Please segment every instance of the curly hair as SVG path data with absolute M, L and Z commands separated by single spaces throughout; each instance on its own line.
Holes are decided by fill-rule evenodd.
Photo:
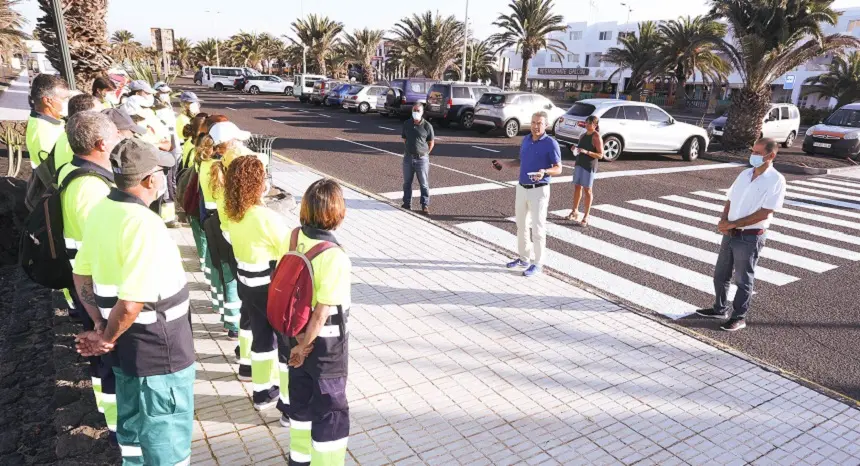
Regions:
M 250 208 L 260 202 L 260 195 L 265 186 L 266 176 L 264 166 L 260 160 L 252 156 L 239 156 L 230 163 L 227 173 L 225 192 L 225 211 L 231 221 L 238 222 L 242 220 Z
M 183 128 L 183 132 L 182 137 L 185 139 L 190 138 L 194 141 L 197 141 L 198 135 L 202 133 L 202 129 L 208 116 L 208 114 L 202 112 L 197 115 L 193 117 L 187 125 Z

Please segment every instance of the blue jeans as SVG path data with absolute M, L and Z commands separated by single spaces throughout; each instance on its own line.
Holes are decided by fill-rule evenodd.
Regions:
M 421 202 L 422 207 L 428 207 L 430 202 L 429 193 L 429 156 L 423 156 L 419 158 L 414 158 L 409 155 L 405 155 L 403 159 L 403 176 L 404 180 L 403 187 L 403 204 L 408 207 L 411 206 L 412 194 L 412 186 L 414 177 L 417 175 L 420 188 Z
M 733 276 L 737 289 L 733 304 L 732 318 L 745 318 L 750 306 L 754 283 L 754 269 L 757 263 L 761 251 L 765 244 L 765 235 L 748 235 L 730 236 L 726 235 L 723 237 L 714 274 L 714 282 L 716 298 L 713 309 L 720 312 L 727 313 L 729 309 L 727 295 Z
M 575 169 L 573 179 L 573 184 L 576 185 L 582 186 L 586 188 L 592 188 L 596 172 L 588 170 L 580 166 L 576 166 Z

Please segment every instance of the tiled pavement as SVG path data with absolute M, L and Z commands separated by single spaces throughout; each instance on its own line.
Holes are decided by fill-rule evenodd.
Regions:
M 484 465 L 529 464 L 726 464 L 860 464 L 860 411 L 554 278 L 545 276 L 527 280 L 502 268 L 506 257 L 397 209 L 347 189 L 348 215 L 338 235 L 353 260 L 353 302 L 350 325 L 350 375 L 348 391 L 352 424 L 347 463 L 365 465 L 394 464 Z M 198 372 L 195 388 L 196 420 L 192 459 L 194 464 L 245 465 L 284 464 L 289 444 L 289 431 L 279 425 L 277 411 L 255 412 L 250 399 L 251 387 L 236 380 L 235 342 L 229 342 L 211 309 L 189 229 L 173 232 L 185 259 L 192 288 L 193 321 Z M 298 197 L 317 176 L 299 167 L 281 165 L 275 182 Z

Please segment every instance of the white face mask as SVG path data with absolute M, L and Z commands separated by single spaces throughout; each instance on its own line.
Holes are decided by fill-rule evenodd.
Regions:
M 200 113 L 200 104 L 196 102 L 191 102 L 193 103 L 190 103 L 188 108 L 191 115 L 195 115 L 195 116 Z
M 163 197 L 167 191 L 167 188 L 166 177 L 162 171 L 158 178 L 161 179 L 160 186 L 157 191 L 157 195 L 156 200 L 163 198 Z
M 424 112 L 412 112 L 412 116 L 414 120 L 418 121 L 422 119 L 423 113 Z
M 119 100 L 114 92 L 108 92 L 105 97 L 105 101 L 114 105 L 116 105 L 117 104 Z
M 171 100 L 170 95 L 169 93 L 160 93 L 162 94 L 158 94 L 158 97 L 161 102 L 165 103 L 170 104 Z
M 144 94 L 146 95 L 139 96 L 140 98 L 139 103 L 140 101 L 141 106 L 147 108 L 151 107 L 154 105 L 155 101 L 154 95 Z
M 60 114 L 63 118 L 64 117 L 68 116 L 69 106 L 69 100 L 67 99 L 62 102 L 60 113 Z

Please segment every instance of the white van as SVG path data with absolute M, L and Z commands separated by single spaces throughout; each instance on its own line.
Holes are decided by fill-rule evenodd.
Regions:
M 228 67 L 206 66 L 202 68 L 202 74 L 201 84 L 207 87 L 220 91 L 224 89 L 233 89 L 237 78 L 244 76 L 255 75 L 260 74 L 254 69 L 243 67 Z
M 316 74 L 296 74 L 294 77 L 295 86 L 293 91 L 293 95 L 299 98 L 300 102 L 308 102 L 309 99 L 313 91 L 314 84 L 319 81 L 327 78 L 325 76 Z
M 762 129 L 762 137 L 767 137 L 781 143 L 783 147 L 787 148 L 792 146 L 799 132 L 800 120 L 799 110 L 795 105 L 788 103 L 772 103 L 768 112 L 763 120 Z M 708 129 L 708 133 L 712 141 L 720 139 L 723 134 L 724 129 L 727 119 L 726 114 L 710 122 Z

